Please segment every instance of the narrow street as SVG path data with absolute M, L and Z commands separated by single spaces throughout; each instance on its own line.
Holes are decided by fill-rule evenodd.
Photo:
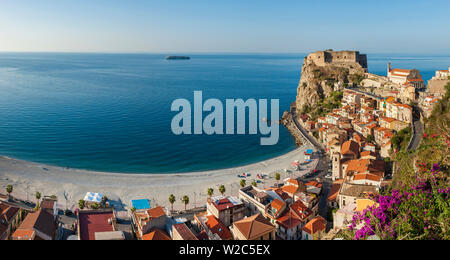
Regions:
M 309 178 L 303 179 L 306 181 L 315 180 L 316 178 L 320 178 L 323 184 L 319 204 L 319 214 L 326 219 L 328 210 L 327 205 L 327 200 L 328 194 L 331 188 L 332 183 L 330 179 L 326 179 L 325 177 L 328 173 L 328 170 L 330 161 L 327 155 L 325 153 L 319 155 L 320 157 L 319 162 L 317 166 L 317 173 Z M 322 145 L 318 143 L 315 139 L 311 137 L 307 131 L 300 125 L 297 119 L 296 114 L 293 114 L 293 120 L 296 126 L 301 132 L 319 151 L 324 152 L 324 149 Z
M 424 131 L 423 126 L 420 120 L 420 113 L 418 118 L 417 114 L 416 113 L 413 117 L 414 123 L 413 121 L 414 127 L 414 133 L 412 141 L 409 147 L 407 148 L 410 150 L 416 150 L 418 147 L 423 137 L 423 135 Z

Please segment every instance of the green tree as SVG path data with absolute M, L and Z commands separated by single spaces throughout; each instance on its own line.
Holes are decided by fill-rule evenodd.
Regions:
M 214 193 L 214 189 L 212 188 L 208 188 L 207 193 L 210 198 L 212 197 Z
M 8 194 L 9 196 L 13 191 L 13 186 L 11 185 L 7 185 L 6 190 L 6 191 Z
M 370 143 L 373 143 L 374 141 L 374 137 L 373 136 L 369 134 L 366 138 L 366 141 Z
M 281 177 L 280 173 L 276 172 L 278 173 L 275 173 L 275 179 L 278 187 L 278 183 L 281 178 Z
M 171 204 L 171 211 L 173 211 L 173 206 L 176 201 L 176 197 L 172 194 L 171 194 L 168 199 L 170 204 Z
M 252 186 L 257 187 L 257 182 L 253 180 L 252 182 Z
M 225 186 L 223 185 L 222 184 L 219 188 L 219 192 L 223 195 L 222 196 L 225 194 L 226 190 Z
M 100 204 L 99 203 L 95 203 L 92 205 L 92 209 L 96 210 L 100 208 Z
M 187 209 L 187 205 L 189 204 L 190 200 L 188 196 L 186 195 L 184 196 L 183 196 L 181 200 L 185 206 L 185 212 Z
M 78 205 L 79 209 L 83 210 L 85 207 L 85 201 L 81 199 L 78 201 Z
M 242 179 L 240 182 L 240 185 L 243 189 L 246 185 L 246 180 Z
M 129 210 L 133 213 L 136 212 L 136 208 L 134 207 L 133 207 Z
M 41 193 L 40 192 L 36 192 L 35 196 L 37 200 L 37 203 L 38 205 L 41 198 Z

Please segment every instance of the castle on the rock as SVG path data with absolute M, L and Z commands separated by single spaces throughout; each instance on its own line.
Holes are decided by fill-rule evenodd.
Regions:
M 306 62 L 313 62 L 315 65 L 320 66 L 335 65 L 341 67 L 347 67 L 351 69 L 364 69 L 365 72 L 367 72 L 367 54 L 360 54 L 359 51 L 334 51 L 328 50 L 326 51 L 319 51 L 312 53 L 306 58 Z

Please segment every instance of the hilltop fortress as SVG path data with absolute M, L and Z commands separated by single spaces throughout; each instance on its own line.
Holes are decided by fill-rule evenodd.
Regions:
M 317 66 L 330 66 L 330 65 L 352 69 L 363 69 L 367 71 L 367 54 L 360 54 L 359 51 L 332 51 L 329 50 L 325 51 L 319 51 L 309 54 L 304 61 L 308 64 L 314 63 Z
M 367 71 L 367 56 L 356 51 L 337 51 L 328 50 L 324 51 L 319 51 L 312 53 L 305 57 L 297 93 L 297 98 L 295 104 L 295 109 L 300 112 L 306 112 L 311 108 L 313 108 L 326 97 L 330 96 L 333 91 L 339 91 L 349 84 L 359 84 L 364 79 L 364 75 Z

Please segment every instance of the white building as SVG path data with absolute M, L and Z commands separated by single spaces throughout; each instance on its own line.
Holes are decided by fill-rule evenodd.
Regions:
M 393 69 L 391 68 L 391 64 L 389 62 L 388 66 L 387 77 L 388 75 L 388 80 L 394 83 L 396 83 L 400 85 L 404 85 L 405 83 L 409 83 L 409 84 L 414 86 L 416 89 L 420 89 L 424 87 L 424 82 L 421 75 L 419 71 L 414 69 L 413 70 L 401 69 L 396 69 L 398 68 Z

